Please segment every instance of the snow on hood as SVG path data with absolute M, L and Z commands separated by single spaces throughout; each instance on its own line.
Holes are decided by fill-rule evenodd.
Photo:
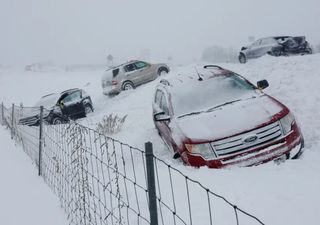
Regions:
M 263 95 L 259 97 L 240 101 L 217 109 L 211 112 L 188 116 L 181 118 L 177 118 L 176 122 L 182 133 L 188 138 L 192 139 L 193 141 L 210 140 L 218 139 L 236 134 L 256 127 L 271 120 L 274 115 L 282 111 L 284 109 L 267 95 Z

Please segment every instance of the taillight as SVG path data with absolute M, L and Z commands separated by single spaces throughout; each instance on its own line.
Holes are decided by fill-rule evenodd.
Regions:
M 117 85 L 119 83 L 116 81 L 112 81 L 112 85 Z

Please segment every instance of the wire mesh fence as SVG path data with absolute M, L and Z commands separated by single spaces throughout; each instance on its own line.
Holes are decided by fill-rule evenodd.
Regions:
M 136 148 L 101 134 L 94 130 L 72 121 L 64 124 L 52 125 L 45 123 L 45 118 L 40 118 L 47 113 L 38 108 L 30 108 L 13 106 L 7 109 L 2 103 L 0 123 L 11 130 L 12 138 L 21 144 L 23 149 L 37 166 L 39 173 L 54 192 L 59 198 L 63 209 L 66 213 L 70 224 L 85 225 L 120 225 L 124 224 L 141 225 L 147 224 L 162 225 L 172 224 L 176 225 L 215 224 L 221 225 L 228 224 L 264 224 L 258 218 L 237 207 L 222 196 L 211 191 L 195 180 L 190 178 L 179 170 L 170 165 L 150 152 Z M 25 118 L 33 118 L 32 125 L 26 125 Z M 36 119 L 32 115 L 36 115 Z

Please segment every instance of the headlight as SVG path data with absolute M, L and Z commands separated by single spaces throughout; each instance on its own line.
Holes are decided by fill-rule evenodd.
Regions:
M 210 158 L 216 158 L 216 156 L 213 150 L 213 149 L 209 143 L 205 143 L 207 144 L 185 144 L 186 147 L 189 152 L 193 154 L 198 154 L 202 156 L 207 159 Z
M 295 119 L 292 113 L 290 111 L 286 116 L 281 119 L 280 120 L 284 135 L 288 134 L 291 131 L 292 125 L 295 121 Z

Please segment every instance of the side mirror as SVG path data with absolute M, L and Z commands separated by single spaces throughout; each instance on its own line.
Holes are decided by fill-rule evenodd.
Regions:
M 241 50 L 242 51 L 247 49 L 247 47 L 242 47 Z
M 264 89 L 268 87 L 269 85 L 268 81 L 266 80 L 261 80 L 257 82 L 257 87 L 260 89 Z
M 160 122 L 163 121 L 170 121 L 170 116 L 165 114 L 165 112 L 163 111 L 159 111 L 161 112 L 158 112 L 153 115 L 154 117 L 154 121 Z

